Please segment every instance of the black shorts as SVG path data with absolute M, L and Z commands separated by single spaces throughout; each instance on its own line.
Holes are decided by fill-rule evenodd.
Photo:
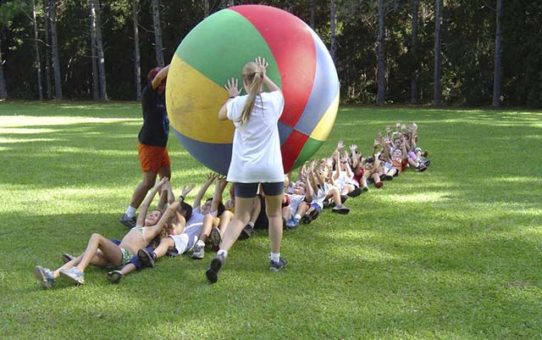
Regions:
M 234 186 L 235 196 L 242 198 L 252 198 L 256 196 L 260 183 L 240 183 L 236 182 Z M 284 188 L 284 182 L 274 182 L 272 183 L 261 183 L 263 189 L 263 193 L 268 196 L 277 196 L 283 194 Z

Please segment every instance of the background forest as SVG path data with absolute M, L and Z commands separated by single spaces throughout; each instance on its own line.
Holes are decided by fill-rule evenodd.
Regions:
M 181 1 L 153 0 L 5 0 L 0 2 L 0 98 L 21 99 L 134 100 L 139 96 L 140 86 L 148 69 L 158 64 L 168 63 L 183 37 L 205 17 L 228 6 L 249 3 L 272 5 L 291 12 L 312 26 L 329 48 L 337 67 L 341 84 L 342 103 L 385 104 L 417 104 L 479 106 L 519 106 L 542 107 L 542 34 L 539 26 L 542 21 L 542 0 L 480 0 L 290 0 L 254 1 L 186 0 Z

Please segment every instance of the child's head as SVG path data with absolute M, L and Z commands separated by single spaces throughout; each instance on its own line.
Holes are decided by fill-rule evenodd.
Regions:
M 305 185 L 302 181 L 298 181 L 294 183 L 293 193 L 299 195 L 304 195 L 305 193 Z
M 156 209 L 150 212 L 145 216 L 145 220 L 144 225 L 147 226 L 152 226 L 156 225 L 159 221 L 162 215 L 162 213 L 160 210 Z
M 178 208 L 178 211 L 185 219 L 187 221 L 191 218 L 192 212 L 192 206 L 189 204 L 184 202 L 184 201 L 182 202 L 181 202 Z

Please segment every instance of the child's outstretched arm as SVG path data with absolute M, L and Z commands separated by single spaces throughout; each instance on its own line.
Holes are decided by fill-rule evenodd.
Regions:
M 207 179 L 206 180 L 202 185 L 196 196 L 194 200 L 193 207 L 196 208 L 200 208 L 201 202 L 201 201 L 209 187 L 212 183 L 217 177 L 217 174 L 213 173 L 211 173 L 207 175 Z
M 158 190 L 164 183 L 168 182 L 168 178 L 167 177 L 163 177 L 160 181 L 155 183 L 154 187 L 148 192 L 144 200 L 141 205 L 140 210 L 138 217 L 136 221 L 136 226 L 140 227 L 144 226 L 145 218 L 148 211 L 148 209 Z

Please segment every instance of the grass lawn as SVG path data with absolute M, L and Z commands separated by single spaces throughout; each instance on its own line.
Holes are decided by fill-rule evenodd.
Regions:
M 376 132 L 399 121 L 419 123 L 420 144 L 431 153 L 432 166 L 424 173 L 408 171 L 379 190 L 372 188 L 368 193 L 347 202 L 352 212 L 345 217 L 326 212 L 312 224 L 285 232 L 282 253 L 291 262 L 283 273 L 270 273 L 267 269 L 268 241 L 264 232 L 235 245 L 217 284 L 207 285 L 204 274 L 211 256 L 199 262 L 185 256 L 160 260 L 155 268 L 126 277 L 118 286 L 108 283 L 105 269 L 88 267 L 85 286 L 77 287 L 59 279 L 54 290 L 43 291 L 33 277 L 34 266 L 57 267 L 63 252 L 79 254 L 93 231 L 111 238 L 121 238 L 126 229 L 117 222 L 141 176 L 137 158 L 137 135 L 141 122 L 138 103 L 0 103 L 0 250 L 0 333 L 2 338 L 263 338 L 286 339 L 309 338 L 542 338 L 542 175 L 542 111 L 438 110 L 422 108 L 342 108 L 328 142 L 316 153 L 318 157 L 330 154 L 339 139 L 358 144 L 363 152 L 368 152 Z M 169 145 L 175 188 L 190 182 L 201 183 L 208 171 L 193 160 L 171 134 Z

